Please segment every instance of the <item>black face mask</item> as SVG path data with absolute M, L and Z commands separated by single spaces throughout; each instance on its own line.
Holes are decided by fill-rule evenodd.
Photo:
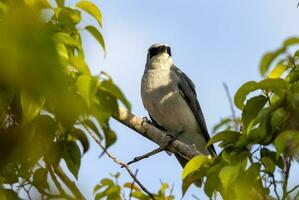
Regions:
M 149 57 L 151 58 L 157 55 L 162 53 L 166 53 L 170 56 L 171 56 L 171 52 L 170 47 L 166 46 L 157 46 L 159 47 L 154 47 L 150 49 L 149 50 Z

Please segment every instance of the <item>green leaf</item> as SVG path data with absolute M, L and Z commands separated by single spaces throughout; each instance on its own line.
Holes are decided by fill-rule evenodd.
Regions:
M 64 0 L 55 0 L 58 7 L 63 7 L 64 5 Z
M 47 180 L 47 176 L 48 172 L 47 170 L 43 168 L 40 168 L 36 170 L 33 175 L 33 183 L 39 187 L 40 188 L 45 189 L 49 188 L 49 186 Z
M 93 132 L 97 134 L 97 136 L 101 139 L 99 140 L 103 140 L 103 137 L 96 125 L 95 123 L 97 123 L 91 119 L 89 119 L 84 122 L 85 126 L 89 127 Z
M 280 154 L 285 152 L 286 153 L 291 156 L 292 156 L 297 153 L 298 153 L 299 149 L 299 133 L 298 131 L 288 130 L 283 132 L 278 135 L 274 142 L 277 152 L 276 151 L 277 158 L 278 158 Z
M 266 91 L 270 91 L 274 92 L 277 96 L 281 97 L 284 96 L 287 91 L 288 87 L 288 84 L 284 79 L 278 78 L 274 79 L 266 79 L 258 83 L 254 81 L 250 81 L 242 85 L 238 90 L 234 98 L 235 103 L 238 108 L 242 110 L 244 107 L 244 102 L 246 98 L 246 97 L 249 93 L 254 91 L 258 89 L 261 89 Z
M 200 169 L 201 166 L 206 162 L 208 158 L 206 156 L 202 155 L 197 155 L 199 156 L 196 156 L 189 161 L 184 168 L 182 174 L 182 179 L 184 179 L 190 174 Z
M 75 129 L 72 131 L 72 135 L 79 140 L 83 147 L 83 154 L 85 154 L 89 149 L 89 142 L 87 137 L 85 133 L 80 129 Z
M 79 76 L 76 82 L 77 87 L 80 94 L 84 99 L 89 108 L 90 107 L 93 101 L 96 90 L 96 80 L 92 77 L 88 75 L 82 75 L 80 76 Z
M 274 172 L 276 164 L 275 166 L 275 164 L 272 160 L 271 158 L 267 157 L 262 157 L 261 160 L 267 172 L 272 174 Z
M 68 168 L 70 171 L 74 176 L 74 177 L 78 178 L 78 174 L 81 162 L 81 153 L 79 148 L 76 143 L 72 141 L 68 141 L 66 145 L 64 150 L 63 157 L 66 163 Z
M 286 39 L 283 44 L 283 47 L 286 48 L 290 46 L 290 45 L 299 44 L 299 38 L 297 37 L 293 37 Z
M 251 121 L 255 119 L 260 111 L 265 105 L 267 101 L 267 99 L 265 96 L 261 95 L 257 96 L 256 96 L 247 101 L 247 103 L 244 108 L 242 113 L 243 127 L 246 133 L 249 131 L 247 129 Z
M 243 103 L 245 100 L 247 95 L 251 92 L 257 89 L 258 85 L 258 83 L 254 81 L 249 81 L 244 84 L 239 88 L 234 97 L 234 101 L 236 106 L 240 109 L 242 110 L 244 106 L 244 103 Z
M 264 55 L 261 60 L 260 65 L 260 71 L 261 75 L 263 75 L 264 76 L 266 72 L 267 72 L 270 67 L 272 63 L 279 55 L 285 51 L 285 48 L 281 48 L 279 49 L 275 50 L 277 51 L 268 52 L 265 54 Z
M 228 142 L 233 142 L 237 140 L 240 136 L 240 133 L 235 131 L 224 131 L 220 132 L 214 135 L 208 142 L 206 146 L 207 147 L 213 144 L 214 143 L 221 142 L 219 141 L 225 142 L 230 141 Z
M 219 177 L 223 188 L 225 192 L 226 192 L 230 185 L 236 180 L 239 175 L 240 170 L 240 166 L 238 163 L 237 165 L 231 166 L 227 166 L 223 167 L 219 173 Z
M 122 92 L 112 81 L 111 78 L 110 80 L 106 80 L 101 82 L 101 88 L 105 88 L 108 91 L 114 96 L 122 102 L 130 112 L 131 110 L 131 105 Z
M 288 86 L 287 82 L 284 79 L 278 78 L 274 79 L 266 79 L 258 83 L 258 88 L 261 89 L 268 91 L 273 91 L 276 95 L 280 97 L 284 96 L 287 91 L 288 87 Z
M 24 91 L 21 94 L 21 102 L 23 118 L 23 122 L 29 122 L 31 121 L 37 116 L 44 105 L 46 99 L 43 97 L 35 95 L 35 96 L 32 95 Z
M 57 32 L 56 34 L 55 32 L 54 39 L 55 41 L 61 43 L 65 44 L 67 46 L 75 48 L 79 48 L 79 46 L 80 46 L 76 40 L 72 38 L 69 34 L 62 32 Z
M 105 56 L 106 54 L 106 49 L 104 39 L 101 33 L 93 26 L 86 26 L 85 28 L 99 43 L 103 49 L 104 51 Z
M 69 59 L 69 64 L 76 68 L 80 73 L 86 75 L 90 75 L 90 71 L 87 65 L 84 60 L 84 58 L 78 56 L 74 56 Z
M 66 27 L 68 27 L 68 29 L 74 30 L 75 25 L 79 23 L 81 20 L 81 14 L 79 10 L 73 9 L 66 7 L 59 7 L 54 10 L 54 15 L 57 20 Z
M 268 78 L 272 79 L 281 77 L 281 76 L 289 67 L 289 66 L 282 63 L 278 63 L 270 73 L 268 77 Z
M 102 14 L 100 10 L 96 5 L 89 1 L 80 1 L 75 5 L 88 13 L 96 19 L 100 26 L 102 26 Z

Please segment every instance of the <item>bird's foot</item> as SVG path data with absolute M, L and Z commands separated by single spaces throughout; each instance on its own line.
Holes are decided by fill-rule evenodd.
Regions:
M 142 124 L 142 127 L 145 123 L 152 124 L 153 125 L 152 121 L 146 117 L 143 117 L 142 120 L 141 126 Z
M 174 141 L 178 139 L 178 138 L 183 132 L 184 131 L 180 131 L 174 136 L 170 134 L 167 134 L 166 137 L 170 138 L 166 145 L 165 145 L 164 149 L 166 150 Z

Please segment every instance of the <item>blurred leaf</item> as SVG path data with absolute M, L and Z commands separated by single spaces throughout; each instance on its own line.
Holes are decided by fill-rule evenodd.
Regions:
M 232 166 L 227 166 L 223 167 L 219 173 L 219 177 L 224 190 L 226 192 L 230 185 L 236 180 L 239 175 L 240 171 L 240 165 L 236 165 Z
M 271 52 L 269 52 L 265 54 L 264 55 L 261 60 L 260 65 L 260 71 L 261 75 L 263 75 L 264 76 L 266 72 L 267 72 L 270 67 L 271 63 L 285 50 L 283 49 L 278 49 L 278 50 Z
M 64 5 L 64 0 L 55 0 L 58 7 L 63 7 Z
M 267 172 L 269 173 L 273 173 L 275 169 L 275 163 L 273 162 L 271 158 L 267 157 L 263 157 L 262 159 L 261 157 L 261 160 L 263 164 L 264 165 Z
M 76 68 L 80 73 L 86 75 L 90 75 L 90 71 L 87 65 L 82 57 L 76 56 L 74 56 L 69 59 L 69 64 Z
M 93 36 L 99 43 L 103 49 L 104 51 L 105 56 L 106 54 L 106 49 L 104 39 L 101 33 L 93 26 L 86 26 L 85 28 L 89 33 L 93 35 Z
M 74 129 L 72 132 L 72 135 L 77 139 L 79 140 L 83 147 L 83 154 L 87 152 L 89 149 L 89 141 L 85 133 L 80 129 L 76 129 L 78 128 Z
M 68 141 L 66 144 L 65 149 L 63 155 L 63 157 L 66 163 L 68 168 L 73 175 L 78 179 L 78 174 L 81 162 L 81 153 L 79 148 L 76 143 L 72 141 Z
M 222 119 L 219 123 L 214 126 L 212 132 L 215 133 L 224 126 L 225 126 L 229 127 L 231 122 L 234 121 L 230 118 L 226 118 Z
M 57 32 L 56 34 L 55 32 L 54 39 L 54 40 L 60 43 L 62 43 L 66 45 L 67 46 L 75 48 L 79 48 L 80 45 L 79 45 L 77 41 L 72 38 L 69 34 L 61 32 Z
M 25 2 L 28 6 L 32 7 L 45 8 L 51 8 L 51 7 L 50 3 L 46 0 L 25 0 Z
M 124 188 L 128 188 L 131 189 L 132 187 L 132 189 L 137 191 L 141 191 L 139 187 L 137 186 L 135 186 L 137 185 L 130 182 L 126 182 L 123 186 Z
M 79 10 L 73 9 L 66 7 L 59 7 L 54 10 L 55 16 L 56 19 L 68 29 L 73 30 L 76 24 L 78 24 L 81 20 L 81 15 Z
M 299 44 L 299 38 L 297 37 L 292 37 L 287 39 L 286 39 L 283 44 L 284 45 L 282 46 L 286 48 L 290 46 L 290 45 Z
M 83 123 L 90 128 L 95 134 L 96 132 L 96 135 L 101 139 L 99 140 L 103 140 L 103 137 L 96 125 L 94 121 L 90 119 L 87 120 Z
M 89 1 L 86 1 L 82 0 L 84 1 L 80 1 L 75 5 L 88 13 L 96 19 L 100 26 L 102 26 L 102 14 L 100 10 L 96 5 Z
M 19 198 L 17 193 L 13 190 L 9 189 L 0 188 L 0 198 L 4 200 L 18 200 L 21 198 Z
M 265 96 L 261 95 L 257 96 L 256 96 L 247 101 L 246 105 L 245 106 L 243 109 L 242 116 L 243 123 L 243 127 L 246 133 L 248 131 L 247 128 L 251 121 L 255 119 L 260 111 L 265 105 L 267 101 L 267 99 Z
M 89 107 L 90 107 L 93 101 L 94 96 L 96 91 L 96 81 L 91 76 L 87 75 L 83 75 L 79 76 L 76 82 L 78 90 L 79 90 L 80 94 L 84 99 L 88 106 Z
M 270 73 L 268 77 L 268 78 L 272 79 L 276 78 L 280 78 L 283 73 L 289 68 L 289 66 L 282 63 L 278 63 Z
M 101 82 L 101 88 L 105 88 L 108 91 L 114 96 L 122 102 L 130 112 L 131 110 L 131 105 L 122 92 L 112 81 L 111 78 L 110 80 L 106 80 Z
M 214 143 L 221 142 L 219 141 L 226 142 L 233 142 L 239 138 L 240 137 L 240 133 L 235 131 L 224 131 L 220 132 L 214 135 L 208 142 L 206 146 L 207 147 L 213 144 Z
M 29 122 L 33 120 L 39 113 L 43 106 L 45 102 L 45 98 L 43 97 L 30 95 L 29 93 L 23 91 L 21 94 L 21 102 L 23 114 L 23 121 L 25 122 Z
M 281 153 L 285 152 L 291 156 L 292 156 L 298 152 L 299 150 L 299 132 L 297 131 L 288 130 L 283 132 L 278 135 L 274 142 L 277 152 L 276 151 L 277 159 Z
M 44 189 L 48 189 L 49 187 L 47 180 L 47 176 L 48 172 L 47 170 L 43 168 L 40 168 L 36 170 L 33 175 L 33 183 L 39 187 L 40 188 Z
M 182 179 L 186 178 L 187 176 L 193 172 L 194 172 L 200 169 L 201 166 L 205 163 L 208 158 L 206 156 L 202 155 L 197 155 L 199 156 L 196 156 L 189 161 L 184 168 L 182 174 Z

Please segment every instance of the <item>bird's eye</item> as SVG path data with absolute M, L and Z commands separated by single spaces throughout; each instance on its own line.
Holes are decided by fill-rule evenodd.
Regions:
M 159 48 L 151 48 L 149 51 L 149 57 L 151 58 L 159 54 L 160 52 L 159 53 Z

